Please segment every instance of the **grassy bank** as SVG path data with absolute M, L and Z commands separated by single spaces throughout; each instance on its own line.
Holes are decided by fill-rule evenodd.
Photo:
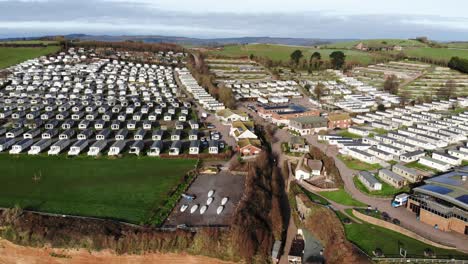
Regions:
M 129 157 L 118 159 L 101 158 L 97 159 L 85 157 L 69 158 L 63 156 L 53 157 L 38 156 L 34 157 L 22 155 L 18 156 L 5 155 L 0 155 L 0 207 L 12 207 L 16 205 L 26 209 L 55 213 L 118 219 L 134 223 L 145 221 L 153 208 L 163 206 L 170 198 L 168 194 L 175 189 L 182 181 L 186 172 L 194 168 L 196 160 L 169 159 L 169 160 L 146 157 Z
M 56 52 L 60 50 L 61 46 L 49 46 L 45 47 L 0 47 L 0 69 L 9 67 L 27 60 Z
M 363 170 L 368 171 L 377 170 L 381 168 L 383 168 L 378 164 L 371 164 L 360 161 L 347 156 L 339 155 L 338 154 L 338 158 L 343 162 L 344 162 L 347 167 L 354 170 Z
M 354 199 L 343 189 L 339 189 L 338 191 L 322 192 L 320 192 L 320 195 L 330 200 L 343 205 L 354 206 L 365 206 L 367 205 L 363 203 Z

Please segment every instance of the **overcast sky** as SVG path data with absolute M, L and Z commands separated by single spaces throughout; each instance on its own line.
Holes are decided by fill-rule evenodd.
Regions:
M 468 1 L 460 0 L 303 0 L 135 0 L 0 0 L 0 38 L 78 33 L 118 35 L 122 34 L 133 35 L 162 35 L 196 37 L 202 38 L 256 36 L 318 38 L 412 38 L 418 36 L 426 36 L 436 40 L 468 40 Z

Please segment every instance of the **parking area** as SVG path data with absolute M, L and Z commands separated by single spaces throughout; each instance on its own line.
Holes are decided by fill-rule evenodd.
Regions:
M 230 220 L 243 194 L 244 188 L 244 176 L 232 174 L 226 171 L 222 171 L 217 174 L 202 174 L 197 177 L 186 193 L 187 194 L 196 198 L 192 200 L 186 198 L 182 198 L 166 220 L 163 227 L 171 227 L 181 225 L 185 225 L 189 227 L 206 226 L 218 226 L 229 225 Z M 206 210 L 202 215 L 200 209 L 207 204 L 209 190 L 214 190 L 212 203 L 208 205 Z M 229 198 L 223 210 L 220 214 L 216 213 L 224 197 Z M 191 210 L 194 205 L 198 205 L 198 208 L 191 214 Z M 180 210 L 183 205 L 188 206 L 184 212 Z

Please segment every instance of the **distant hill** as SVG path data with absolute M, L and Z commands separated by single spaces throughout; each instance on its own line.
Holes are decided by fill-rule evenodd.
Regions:
M 322 45 L 328 48 L 347 49 L 351 49 L 359 43 L 363 42 L 362 43 L 369 47 L 377 47 L 397 45 L 404 47 L 428 47 L 428 45 L 417 40 L 411 39 L 371 39 L 367 40 L 357 40 L 341 42 L 338 42 Z

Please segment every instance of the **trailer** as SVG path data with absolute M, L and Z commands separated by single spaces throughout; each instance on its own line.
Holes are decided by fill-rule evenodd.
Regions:
M 42 139 L 40 140 L 34 144 L 28 152 L 29 155 L 36 155 L 42 152 L 52 144 L 52 140 L 50 139 Z
M 131 145 L 129 153 L 132 154 L 139 155 L 142 150 L 143 150 L 145 145 L 143 141 L 136 141 Z
M 80 154 L 88 145 L 88 140 L 84 139 L 85 140 L 79 140 L 74 143 L 70 149 L 68 153 L 69 156 L 75 156 Z
M 4 151 L 11 147 L 16 141 L 15 138 L 1 138 L 0 141 L 0 152 Z
M 33 139 L 23 139 L 14 144 L 9 152 L 11 154 L 18 154 L 24 151 L 30 147 L 33 143 L 34 142 Z
M 70 139 L 60 139 L 60 140 L 56 142 L 53 144 L 52 145 L 49 151 L 48 150 L 48 155 L 57 155 L 65 149 L 70 145 L 71 141 Z
M 100 152 L 104 150 L 104 149 L 107 145 L 107 140 L 100 140 L 98 141 L 97 141 L 92 145 L 87 153 L 88 156 L 97 156 Z
M 124 150 L 126 146 L 126 142 L 123 140 L 119 141 L 115 141 L 113 145 L 110 148 L 108 154 L 108 156 L 114 156 L 118 155 Z

